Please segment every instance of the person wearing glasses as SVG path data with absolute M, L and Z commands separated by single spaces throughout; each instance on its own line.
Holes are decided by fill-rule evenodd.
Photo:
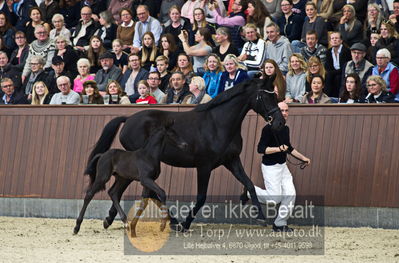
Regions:
M 69 78 L 65 76 L 62 76 L 57 79 L 57 86 L 60 91 L 59 93 L 54 94 L 52 98 L 51 99 L 50 104 L 54 105 L 69 104 L 79 104 L 80 102 L 80 95 L 72 90 L 71 87 L 71 82 Z
M 20 72 L 22 72 L 24 68 L 29 52 L 29 45 L 25 36 L 25 33 L 22 31 L 17 31 L 15 34 L 15 41 L 18 48 L 14 49 L 10 57 L 10 64 L 16 69 Z
M 48 74 L 43 68 L 45 63 L 44 59 L 40 56 L 32 56 L 32 57 L 29 63 L 31 70 L 31 71 L 24 80 L 22 86 L 22 91 L 23 91 L 26 96 L 27 94 L 29 101 L 31 98 L 32 88 L 35 82 L 39 81 L 43 81 L 48 86 L 49 86 L 47 82 L 48 78 Z
M 84 6 L 81 10 L 81 19 L 77 25 L 76 28 L 71 37 L 73 45 L 74 45 L 75 49 L 79 50 L 79 51 L 83 52 L 88 49 L 89 43 L 90 43 L 90 39 L 100 27 L 99 23 L 92 19 L 92 10 L 89 6 Z
M 14 86 L 13 81 L 9 78 L 2 78 L 0 84 L 3 95 L 0 98 L 0 105 L 3 104 L 8 105 L 8 104 L 12 105 L 13 104 L 29 104 L 29 103 L 25 95 L 21 92 L 17 92 Z
M 165 93 L 160 90 L 159 86 L 161 83 L 161 79 L 160 74 L 158 71 L 154 71 L 149 73 L 147 81 L 148 84 L 150 89 L 150 94 L 155 98 L 157 102 L 160 102 L 165 95 Z
M 392 93 L 388 91 L 384 79 L 379 76 L 369 76 L 367 79 L 367 86 L 368 94 L 365 96 L 361 97 L 360 102 L 363 103 L 391 103 L 395 102 L 395 97 Z

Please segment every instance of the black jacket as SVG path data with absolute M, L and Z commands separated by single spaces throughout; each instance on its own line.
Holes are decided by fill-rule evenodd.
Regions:
M 42 81 L 47 85 L 45 86 L 49 87 L 48 78 L 48 73 L 45 71 L 43 71 L 36 77 L 35 82 L 40 81 Z M 27 85 L 30 77 L 32 73 L 33 72 L 29 73 L 25 79 L 19 92 L 25 93 L 25 90 Z
M 341 51 L 339 55 L 339 61 L 340 69 L 342 72 L 344 64 L 352 59 L 351 56 L 351 50 L 343 45 Z M 332 54 L 331 52 L 332 48 L 331 48 L 327 50 L 326 56 L 326 60 L 325 67 L 326 71 L 333 71 L 335 70 L 334 65 Z
M 1 68 L 0 69 L 0 79 L 6 78 L 10 78 L 13 82 L 15 89 L 19 91 L 21 87 L 22 83 L 21 78 L 21 73 L 10 64 L 7 64 L 5 67 Z
M 11 96 L 11 98 L 7 105 L 10 104 L 14 105 L 17 104 L 29 104 L 29 100 L 28 102 L 26 95 L 20 92 L 14 91 L 14 92 Z M 3 95 L 5 94 L 1 94 L 0 100 L 0 104 L 3 105 L 6 103 L 3 100 Z
M 100 26 L 98 23 L 93 20 L 92 19 L 92 24 L 87 27 L 85 35 L 79 38 L 76 44 L 76 46 L 88 46 L 91 38 Z M 71 37 L 72 42 L 74 43 L 74 40 L 77 36 L 82 27 L 82 21 L 81 21 L 77 24 L 76 28 Z
M 395 96 L 390 92 L 386 91 L 382 91 L 381 95 L 375 99 L 373 95 L 369 94 L 360 98 L 360 103 L 394 103 L 395 101 Z

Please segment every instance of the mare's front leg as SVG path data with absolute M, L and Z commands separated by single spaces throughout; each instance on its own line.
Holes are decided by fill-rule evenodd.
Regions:
M 261 225 L 266 226 L 266 220 L 264 215 L 259 201 L 256 194 L 255 189 L 255 188 L 252 182 L 245 172 L 240 159 L 239 156 L 238 156 L 228 162 L 224 163 L 224 165 L 228 170 L 232 172 L 233 176 L 239 180 L 244 186 L 250 194 L 253 205 L 257 207 L 258 211 L 257 220 Z

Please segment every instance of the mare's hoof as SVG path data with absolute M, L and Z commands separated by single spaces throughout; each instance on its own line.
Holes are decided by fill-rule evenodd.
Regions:
M 103 225 L 104 229 L 107 229 L 111 224 L 108 222 L 106 218 L 105 218 L 103 222 Z
M 80 227 L 76 226 L 75 227 L 73 231 L 74 236 L 75 235 L 78 234 L 78 233 L 80 229 Z

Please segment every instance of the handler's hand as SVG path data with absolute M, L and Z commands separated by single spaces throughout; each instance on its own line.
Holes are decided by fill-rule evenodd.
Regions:
M 283 144 L 284 145 L 280 145 L 279 148 L 281 152 L 286 152 L 288 150 L 288 146 Z
M 311 161 L 310 159 L 305 157 L 303 160 L 306 164 L 306 166 L 310 165 Z

